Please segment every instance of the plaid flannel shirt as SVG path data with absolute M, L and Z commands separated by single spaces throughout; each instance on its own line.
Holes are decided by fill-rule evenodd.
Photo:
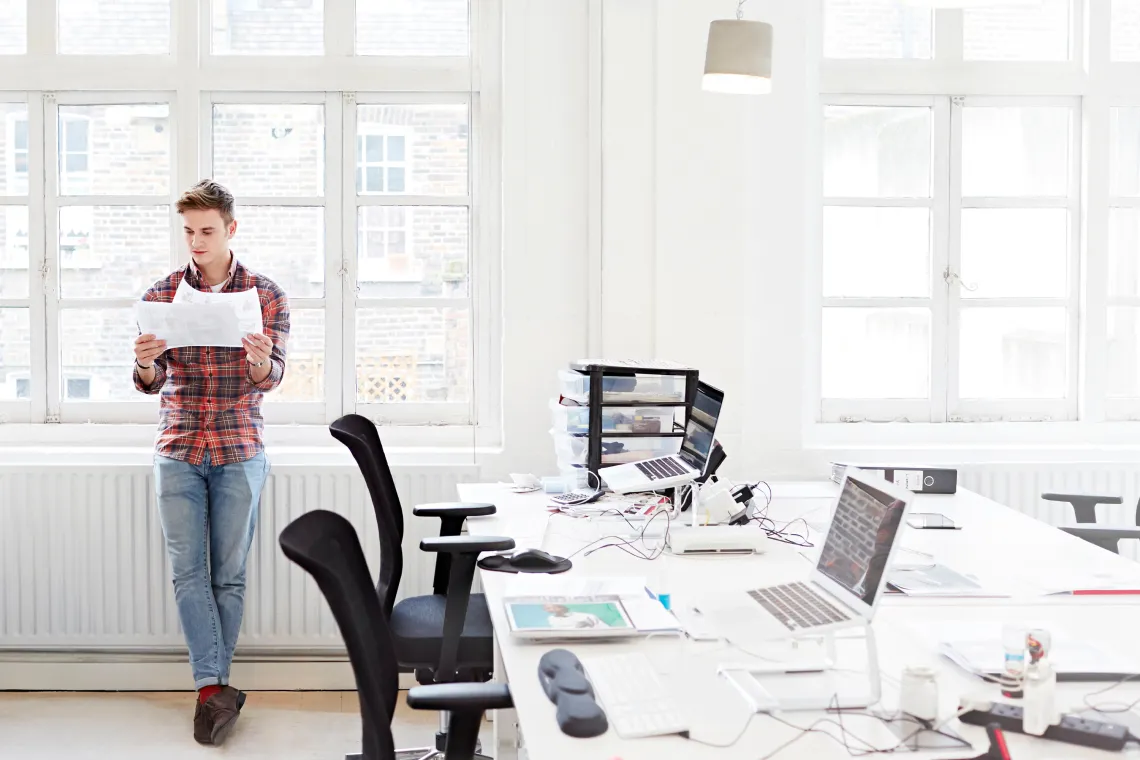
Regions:
M 159 425 L 155 448 L 158 455 L 198 465 L 202 464 L 208 452 L 211 466 L 247 461 L 263 450 L 263 420 L 260 407 L 264 393 L 275 389 L 283 380 L 290 322 L 288 301 L 282 289 L 269 279 L 242 266 L 234 257 L 231 275 L 221 292 L 238 292 L 256 288 L 260 297 L 265 335 L 273 341 L 270 373 L 260 384 L 252 381 L 244 348 L 198 346 L 170 349 L 154 361 L 155 379 L 149 386 L 143 384 L 136 364 L 133 373 L 135 389 L 148 394 L 161 394 Z M 199 291 L 209 291 L 210 287 L 192 263 L 159 281 L 144 294 L 142 300 L 170 303 L 182 279 Z

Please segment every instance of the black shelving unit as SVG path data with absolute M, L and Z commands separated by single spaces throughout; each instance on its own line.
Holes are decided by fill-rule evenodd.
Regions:
M 651 363 L 628 362 L 617 364 L 608 364 L 587 362 L 570 365 L 572 369 L 590 378 L 589 394 L 587 466 L 588 471 L 598 475 L 600 470 L 610 465 L 602 463 L 602 438 L 612 439 L 629 438 L 683 438 L 685 427 L 657 433 L 602 431 L 602 409 L 607 408 L 644 408 L 649 407 L 672 408 L 685 407 L 684 421 L 686 426 L 697 393 L 698 371 L 691 368 L 668 366 L 656 366 Z M 685 402 L 654 402 L 650 401 L 628 402 L 603 401 L 605 391 L 603 378 L 649 376 L 682 376 L 686 377 Z

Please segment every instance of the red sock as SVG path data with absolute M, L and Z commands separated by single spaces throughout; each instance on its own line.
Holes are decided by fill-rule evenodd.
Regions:
M 199 702 L 204 703 L 213 695 L 220 692 L 223 688 L 219 685 L 208 685 L 199 689 Z

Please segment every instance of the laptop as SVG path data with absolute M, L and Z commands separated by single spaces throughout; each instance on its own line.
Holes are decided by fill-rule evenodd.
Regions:
M 883 595 L 889 567 L 897 549 L 899 534 L 914 495 L 876 475 L 848 468 L 842 482 L 833 517 L 820 554 L 808 580 L 761 587 L 742 593 L 712 599 L 699 605 L 700 613 L 717 629 L 730 636 L 733 632 L 750 640 L 809 636 L 870 622 Z
M 670 488 L 691 482 L 703 475 L 709 459 L 724 398 L 723 392 L 704 382 L 699 382 L 680 452 L 678 454 L 610 467 L 603 470 L 602 475 L 607 487 L 615 493 L 627 493 Z

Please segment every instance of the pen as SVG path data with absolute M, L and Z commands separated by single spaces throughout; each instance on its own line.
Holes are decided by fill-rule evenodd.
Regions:
M 1081 589 L 1065 591 L 1053 592 L 1047 595 L 1052 596 L 1068 595 L 1073 596 L 1098 596 L 1103 595 L 1107 596 L 1120 595 L 1140 595 L 1140 589 Z

